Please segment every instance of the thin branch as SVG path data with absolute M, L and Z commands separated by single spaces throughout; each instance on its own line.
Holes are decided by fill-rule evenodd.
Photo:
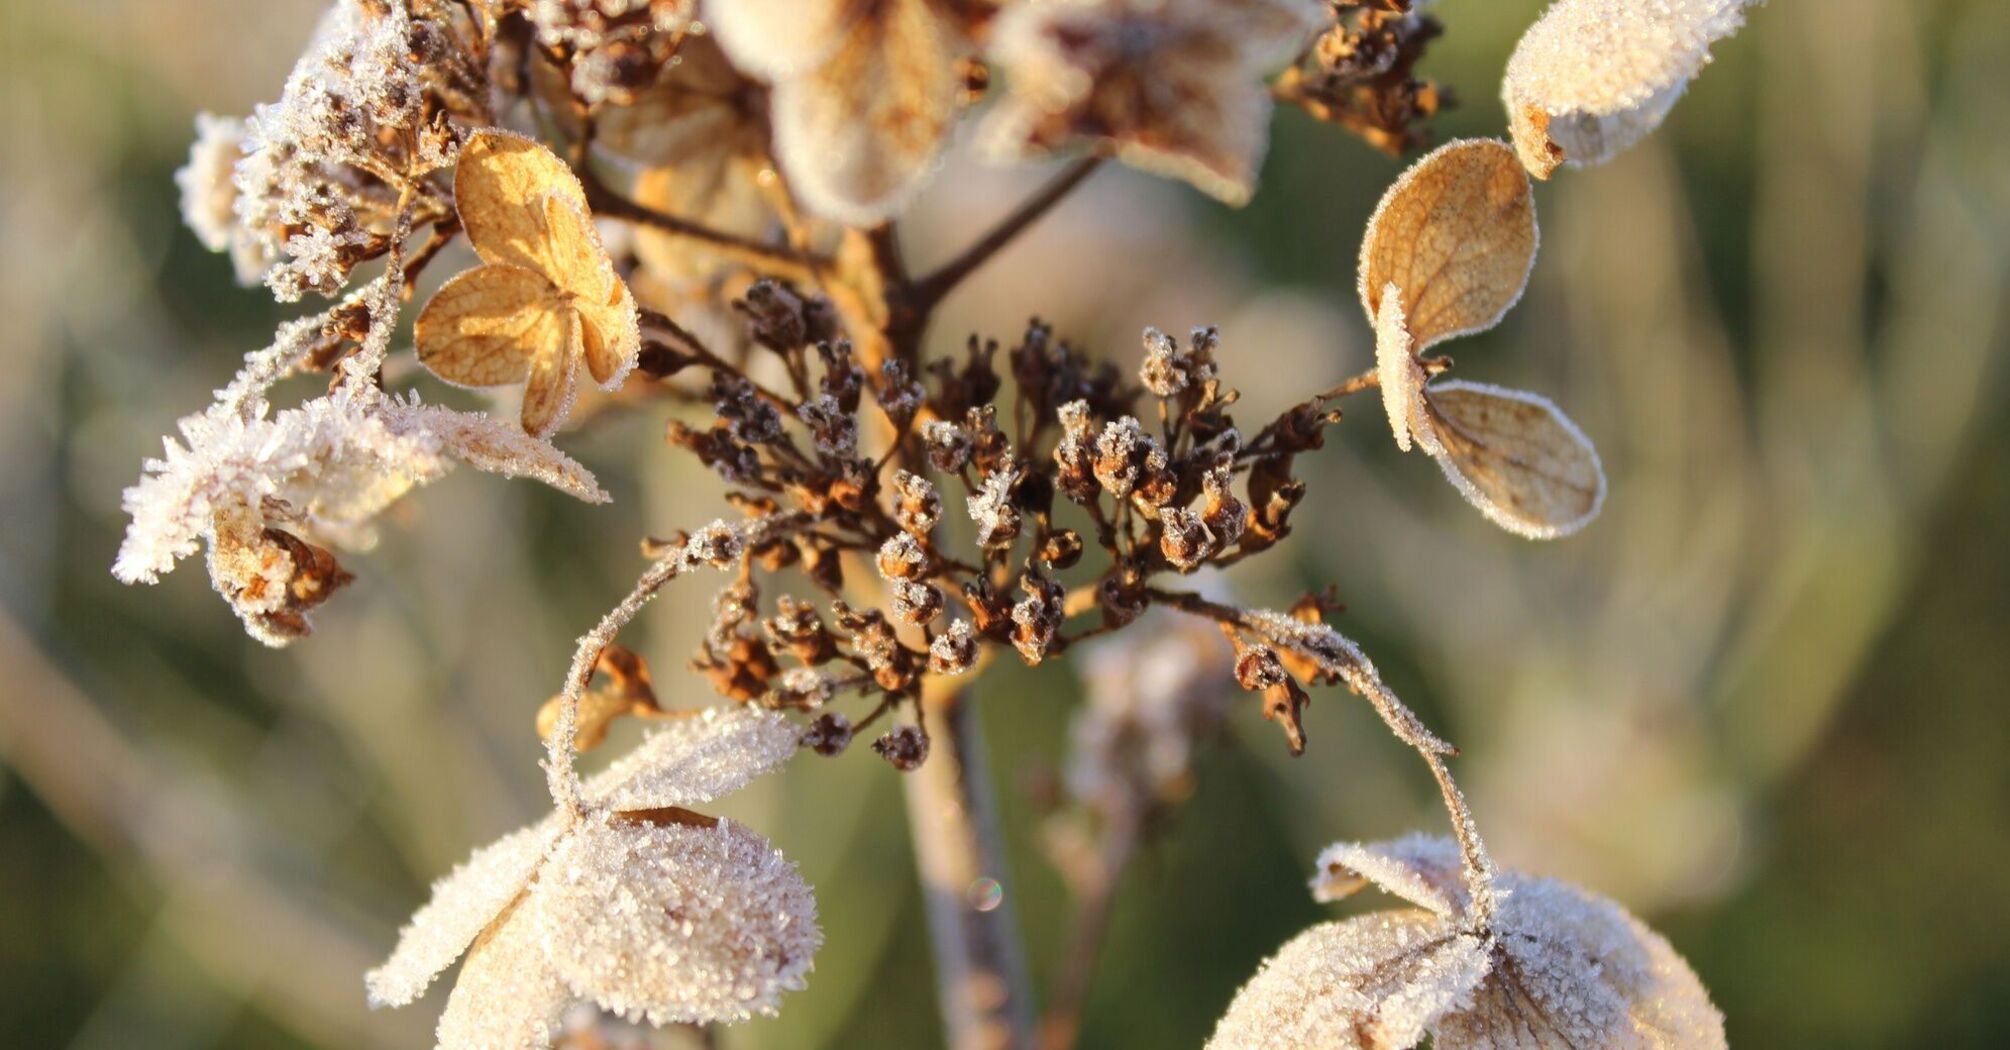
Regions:
M 691 239 L 707 245 L 721 254 L 780 278 L 795 281 L 810 281 L 833 264 L 827 258 L 789 248 L 770 245 L 659 211 L 617 194 L 591 175 L 590 169 L 582 169 L 581 176 L 591 210 L 597 216 L 615 218 L 637 223 Z
M 1097 170 L 1103 160 L 1098 157 L 1089 157 L 1075 163 L 1022 203 L 991 230 L 962 253 L 936 270 L 913 283 L 912 293 L 915 306 L 924 312 L 938 303 L 952 290 L 1056 205 Z

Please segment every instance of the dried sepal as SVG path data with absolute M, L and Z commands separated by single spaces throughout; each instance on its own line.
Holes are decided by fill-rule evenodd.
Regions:
M 1037 158 L 1081 143 L 1107 151 L 1130 166 L 1185 181 L 1229 204 L 1248 202 L 1266 146 L 1271 100 L 1260 79 L 1264 68 L 1289 56 L 1311 36 L 1318 11 L 1299 0 L 1111 0 L 1100 2 L 1073 1 L 1011 5 L 999 19 L 990 56 L 1006 70 L 1008 94 L 988 116 L 980 134 L 989 153 L 1004 161 Z
M 1389 187 L 1370 219 L 1361 252 L 1358 285 L 1368 317 L 1378 318 L 1385 290 L 1392 285 L 1401 291 L 1408 333 L 1418 354 L 1447 339 L 1492 328 L 1521 296 L 1533 266 L 1539 238 L 1529 180 L 1509 147 L 1494 139 L 1452 141 L 1419 159 Z
M 1458 877 L 1459 849 L 1450 839 L 1413 836 L 1387 843 L 1335 845 L 1323 854 L 1314 890 L 1330 894 L 1369 881 L 1427 908 L 1383 911 L 1314 927 L 1286 944 L 1236 996 L 1208 1045 L 1219 1050 L 1257 1046 L 1279 1050 L 1411 1047 L 1429 1035 L 1435 1047 L 1471 1050 L 1494 1048 L 1614 1047 L 1635 1050 L 1718 1050 L 1725 1046 L 1722 1019 L 1694 974 L 1666 941 L 1614 903 L 1558 881 L 1505 872 L 1493 880 L 1497 909 L 1482 927 L 1472 929 Z
M 1588 166 L 1604 162 L 1635 144 L 1658 126 L 1710 58 L 1710 46 L 1741 29 L 1750 0 L 1661 0 L 1651 4 L 1625 0 L 1559 0 L 1523 35 L 1508 63 L 1501 90 L 1514 142 L 1523 164 L 1538 178 L 1546 178 L 1560 165 Z
M 515 831 L 476 851 L 467 861 L 433 884 L 429 902 L 417 911 L 402 931 L 397 946 L 385 963 L 365 975 L 366 987 L 372 1006 L 402 1006 L 417 999 L 440 972 L 453 963 L 521 892 L 561 834 L 561 823 L 554 817 Z
M 1606 481 L 1597 451 L 1578 426 L 1547 399 L 1532 393 L 1459 380 L 1434 384 L 1424 392 L 1434 442 L 1441 450 L 1433 455 L 1452 484 L 1491 521 L 1509 531 L 1531 539 L 1556 539 L 1576 533 L 1599 514 L 1606 492 Z
M 579 182 L 562 160 L 539 144 L 505 131 L 477 132 L 463 149 L 455 179 L 457 205 L 471 244 L 486 264 L 454 277 L 428 302 L 415 323 L 414 337 L 420 362 L 444 380 L 468 387 L 525 384 L 521 420 L 526 432 L 541 437 L 555 430 L 571 409 L 577 371 L 582 363 L 593 380 L 608 390 L 620 384 L 640 350 L 639 311 L 626 285 L 616 273 L 592 223 Z
M 772 78 L 771 114 L 778 156 L 791 185 L 812 211 L 858 227 L 878 223 L 898 211 L 935 165 L 958 110 L 963 83 L 957 61 L 971 49 L 963 19 L 954 6 L 934 0 L 888 0 L 864 5 L 843 0 L 809 0 L 797 4 L 755 0 L 712 7 L 726 53 L 743 69 Z

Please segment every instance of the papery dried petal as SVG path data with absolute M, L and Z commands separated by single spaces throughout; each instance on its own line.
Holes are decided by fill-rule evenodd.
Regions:
M 527 901 L 522 919 L 538 930 L 551 963 L 575 993 L 615 1013 L 653 1023 L 732 1021 L 773 1012 L 783 992 L 801 988 L 822 940 L 813 894 L 795 867 L 758 834 L 724 820 L 711 827 L 600 818 L 576 828 L 554 852 Z
M 424 992 L 435 976 L 462 954 L 498 917 L 524 889 L 558 837 L 561 827 L 554 817 L 516 831 L 476 851 L 468 860 L 433 884 L 430 901 L 418 910 L 402 931 L 398 944 L 385 963 L 364 977 L 372 1006 L 398 1006 L 411 1002 Z
M 963 83 L 956 61 L 969 47 L 960 25 L 930 0 L 882 0 L 872 5 L 848 5 L 860 13 L 844 30 L 841 46 L 811 72 L 779 81 L 773 90 L 772 110 L 777 152 L 795 190 L 811 210 L 852 225 L 871 225 L 894 214 L 935 165 L 956 112 Z
M 1516 148 L 1530 173 L 1545 179 L 1559 164 L 1594 165 L 1617 155 L 1657 128 L 1710 57 L 1710 46 L 1741 29 L 1749 0 L 1559 0 L 1524 34 L 1508 63 L 1502 91 Z
M 1692 970 L 1664 939 L 1614 903 L 1557 881 L 1509 875 L 1502 879 L 1499 950 L 1493 972 L 1478 989 L 1470 1006 L 1448 1014 L 1433 1028 L 1434 1046 L 1444 1050 L 1541 1050 L 1591 1046 L 1628 1050 L 1721 1050 L 1726 1044 L 1722 1018 Z
M 460 153 L 454 181 L 457 209 L 471 245 L 484 262 L 524 267 L 556 280 L 563 270 L 556 257 L 547 212 L 547 199 L 557 197 L 572 204 L 580 215 L 588 211 L 584 191 L 570 167 L 546 147 L 529 138 L 499 130 L 483 130 L 472 135 Z
M 1432 440 L 1423 392 L 1428 376 L 1416 356 L 1404 313 L 1401 291 L 1393 283 L 1384 287 L 1375 316 L 1377 374 L 1382 401 L 1399 450 L 1410 451 L 1413 437 Z
M 1538 234 L 1529 180 L 1508 145 L 1495 140 L 1463 140 L 1446 144 L 1417 161 L 1387 190 L 1369 222 L 1360 258 L 1360 291 L 1368 316 L 1379 319 L 1382 295 L 1391 284 L 1401 290 L 1409 333 L 1419 353 L 1446 339 L 1491 328 L 1519 298 L 1525 288 L 1537 250 Z
M 701 715 L 673 721 L 651 734 L 631 752 L 588 781 L 583 796 L 598 807 L 614 810 L 646 810 L 697 805 L 727 795 L 788 760 L 796 752 L 800 731 L 782 715 L 743 708 L 707 708 Z
M 436 1029 L 437 1050 L 543 1050 L 560 1027 L 564 1013 L 577 999 L 547 959 L 539 937 L 542 931 L 522 920 L 521 896 L 476 942 L 461 970 Z
M 1441 450 L 1433 453 L 1449 481 L 1490 520 L 1513 533 L 1532 539 L 1554 539 L 1575 533 L 1598 515 L 1606 493 L 1606 481 L 1597 452 L 1578 426 L 1546 399 L 1531 393 L 1470 382 L 1453 381 L 1435 384 L 1426 391 L 1434 438 Z
M 1418 833 L 1390 841 L 1371 843 L 1341 842 L 1328 847 L 1317 857 L 1317 873 L 1311 883 L 1315 899 L 1325 902 L 1341 899 L 1371 884 L 1440 915 L 1453 916 L 1462 912 L 1469 897 L 1463 874 L 1461 856 L 1455 843 L 1447 838 Z
M 1209 1050 L 1373 1050 L 1412 1047 L 1441 1014 L 1467 1000 L 1489 970 L 1488 946 L 1479 938 L 1461 931 L 1442 917 L 1425 911 L 1408 910 L 1377 913 L 1315 926 L 1285 944 L 1237 994 L 1208 1043 Z
M 540 437 L 547 436 L 569 415 L 576 392 L 575 375 L 583 350 L 582 322 L 577 310 L 563 306 L 544 315 L 548 320 L 538 334 L 547 336 L 539 340 L 525 383 L 520 420 L 526 433 Z
M 426 305 L 415 322 L 414 337 L 420 363 L 445 381 L 463 386 L 486 387 L 524 382 L 533 358 L 563 334 L 557 313 L 562 309 L 548 280 L 537 272 L 516 266 L 488 265 L 468 270 L 447 281 Z

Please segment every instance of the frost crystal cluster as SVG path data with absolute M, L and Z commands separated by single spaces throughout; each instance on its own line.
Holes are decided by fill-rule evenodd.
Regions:
M 1613 904 L 1546 880 L 1496 872 L 1449 764 L 1459 752 L 1401 700 L 1338 622 L 1356 615 L 1329 589 L 1273 609 L 1244 604 L 1208 574 L 1276 550 L 1304 525 L 1312 458 L 1365 395 L 1401 450 L 1425 453 L 1486 520 L 1527 539 L 1561 540 L 1595 521 L 1607 487 L 1591 438 L 1545 397 L 1457 377 L 1439 345 L 1498 325 L 1527 286 L 1539 241 L 1530 177 L 1606 158 L 1654 128 L 1745 8 L 1735 2 L 1561 0 L 1525 38 L 1504 78 L 1511 138 L 1455 141 L 1424 154 L 1388 189 L 1362 237 L 1357 290 L 1377 348 L 1373 369 L 1271 406 L 1248 403 L 1233 383 L 1266 361 L 1231 331 L 1144 329 L 1138 346 L 1085 347 L 1040 318 L 1052 304 L 1023 302 L 1024 328 L 1001 333 L 935 331 L 941 304 L 1109 163 L 1179 180 L 1232 207 L 1253 198 L 1278 104 L 1395 155 L 1422 148 L 1449 94 L 1419 73 L 1442 22 L 1399 0 L 335 0 L 275 101 L 240 119 L 205 115 L 177 184 L 189 229 L 282 301 L 327 300 L 255 351 L 124 495 L 131 522 L 113 573 L 149 584 L 202 549 L 215 587 L 258 640 L 286 644 L 354 574 L 386 508 L 457 466 L 536 480 L 592 504 L 611 497 L 558 443 L 609 418 L 646 414 L 724 489 L 728 518 L 642 537 L 636 584 L 578 643 L 552 697 L 523 720 L 542 737 L 551 810 L 441 879 L 366 987 L 372 1005 L 408 1005 L 458 961 L 437 1037 L 450 1050 L 548 1047 L 604 1014 L 647 1025 L 728 1023 L 772 1011 L 805 980 L 822 939 L 811 889 L 767 839 L 701 809 L 806 750 L 829 758 L 859 748 L 902 776 L 953 1044 L 1029 1046 L 1031 1008 L 972 704 L 992 661 L 1079 662 L 1088 686 L 1041 843 L 1077 902 L 1041 1042 L 1072 1045 L 1102 930 L 1129 860 L 1200 781 L 1195 753 L 1244 710 L 1271 722 L 1292 755 L 1314 751 L 1314 695 L 1357 695 L 1433 775 L 1453 836 L 1329 850 L 1316 885 L 1329 898 L 1372 881 L 1418 906 L 1317 927 L 1284 947 L 1228 1009 L 1214 1046 L 1721 1046 L 1722 1026 L 1696 979 L 1666 943 Z M 992 163 L 1067 158 L 1052 178 L 930 271 L 909 268 L 902 225 L 948 155 L 963 148 Z M 719 582 L 685 682 L 661 694 L 650 661 L 621 632 L 671 582 L 711 571 Z M 641 724 L 642 741 L 589 777 L 579 759 Z M 474 390 L 483 411 L 436 403 L 442 384 Z

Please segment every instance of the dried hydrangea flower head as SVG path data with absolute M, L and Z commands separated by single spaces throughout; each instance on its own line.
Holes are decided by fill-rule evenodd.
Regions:
M 1208 1044 L 1211 1050 L 1275 1050 L 1412 1047 L 1426 1037 L 1443 1050 L 1592 1047 L 1668 1050 L 1716 1050 L 1726 1045 L 1721 1016 L 1688 966 L 1661 937 L 1612 902 L 1554 880 L 1503 872 L 1492 887 L 1499 902 L 1488 922 L 1474 923 L 1456 844 L 1446 839 L 1417 835 L 1380 844 L 1337 843 L 1321 855 L 1313 889 L 1320 900 L 1337 900 L 1371 883 L 1418 907 L 1375 912 L 1313 927 L 1287 943 L 1237 994 Z
M 958 61 L 972 51 L 967 9 L 979 6 L 951 0 L 723 0 L 705 8 L 729 57 L 742 69 L 772 81 L 771 116 L 779 158 L 793 188 L 812 211 L 852 225 L 872 225 L 894 215 L 932 171 L 956 117 L 965 83 Z
M 511 133 L 485 130 L 472 136 L 460 154 L 454 181 L 457 211 L 472 247 L 484 263 L 447 281 L 416 319 L 415 338 L 420 362 L 446 381 L 476 388 L 524 383 L 521 419 L 526 433 L 548 436 L 569 414 L 580 364 L 604 390 L 618 386 L 633 364 L 641 343 L 636 303 L 599 241 L 580 182 L 565 163 L 541 144 Z
M 1423 354 L 1444 340 L 1492 328 L 1521 296 L 1533 266 L 1539 238 L 1528 177 L 1507 145 L 1492 139 L 1449 143 L 1420 159 L 1389 188 L 1369 222 L 1360 257 L 1360 295 L 1376 333 L 1378 380 L 1397 446 L 1407 451 L 1413 443 L 1437 461 L 1452 484 L 1490 520 L 1508 530 L 1535 540 L 1572 534 L 1593 519 L 1602 505 L 1606 484 L 1595 449 L 1568 417 L 1539 395 L 1464 381 L 1429 382 L 1434 363 Z
M 439 1045 L 446 1050 L 502 1050 L 545 1046 L 571 1003 L 582 1001 L 648 1023 L 730 1021 L 773 1012 L 782 993 L 800 987 L 821 942 L 813 896 L 795 868 L 752 830 L 689 810 L 729 793 L 785 762 L 796 751 L 799 730 L 778 714 L 738 709 L 706 709 L 651 733 L 635 750 L 580 787 L 581 811 L 559 811 L 484 848 L 434 886 L 431 901 L 414 916 L 389 960 L 366 977 L 372 1005 L 403 1005 L 416 999 L 438 974 L 464 953 L 468 955 L 438 1027 Z
M 1711 46 L 1742 28 L 1746 8 L 1761 0 L 1558 0 L 1522 37 L 1508 63 L 1502 89 L 1514 142 L 1524 164 L 1538 178 L 1547 178 L 1559 164 L 1585 166 L 1603 163 L 1656 129 L 1709 59 Z
M 1305 47 L 1318 23 L 1318 8 L 1301 0 L 1059 0 L 1009 6 L 1000 17 L 990 55 L 1007 74 L 1007 94 L 987 117 L 981 134 L 991 155 L 1006 160 L 1036 158 L 1080 144 L 1108 152 L 1132 167 L 1184 180 L 1230 205 L 1249 201 L 1266 146 L 1272 101 L 1261 76 Z

